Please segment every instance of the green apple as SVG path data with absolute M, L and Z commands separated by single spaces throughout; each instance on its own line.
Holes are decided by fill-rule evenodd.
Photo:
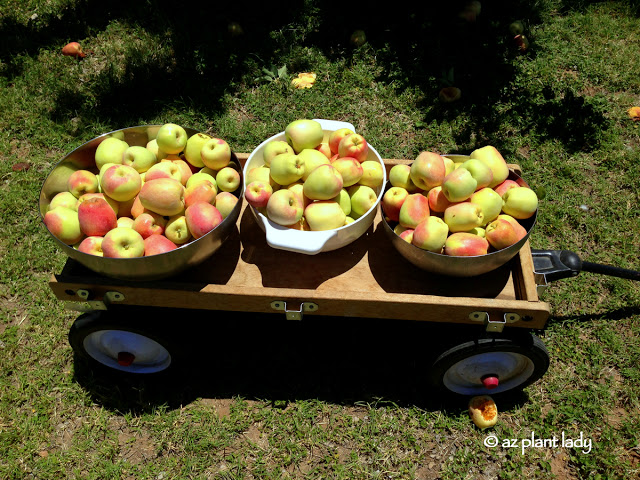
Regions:
M 461 202 L 466 200 L 473 194 L 477 187 L 477 182 L 468 170 L 463 168 L 457 168 L 445 177 L 441 185 L 444 196 L 451 202 Z
M 52 198 L 50 203 L 48 209 L 51 210 L 58 206 L 63 206 L 77 211 L 78 205 L 78 200 L 70 191 L 65 191 L 57 194 Z
M 240 173 L 235 169 L 231 167 L 224 167 L 218 171 L 216 175 L 216 182 L 217 186 L 220 191 L 234 192 L 240 185 L 241 180 Z
M 334 200 L 319 200 L 311 203 L 304 209 L 304 217 L 311 231 L 320 231 L 336 229 L 345 225 L 346 216 L 340 204 Z
M 304 149 L 297 155 L 304 163 L 304 172 L 302 177 L 301 177 L 304 182 L 313 170 L 320 165 L 330 164 L 331 163 L 327 157 L 323 153 L 316 149 Z
M 157 133 L 156 140 L 159 150 L 169 154 L 180 154 L 185 148 L 189 138 L 184 128 L 179 125 L 172 123 L 166 123 L 160 127 Z
M 67 245 L 74 245 L 84 238 L 84 234 L 81 230 L 77 210 L 63 206 L 58 206 L 47 211 L 44 216 L 44 222 L 48 229 L 54 236 Z
M 285 186 L 295 182 L 300 179 L 301 179 L 304 174 L 304 161 L 296 154 L 285 153 L 274 156 L 269 167 L 270 171 L 270 175 L 274 182 L 281 186 Z
M 187 224 L 186 216 L 183 214 L 175 214 L 177 215 L 170 216 L 165 227 L 165 236 L 170 240 L 177 245 L 182 245 L 187 243 L 191 240 L 192 236 Z
M 484 224 L 479 226 L 483 226 L 495 220 L 502 211 L 503 205 L 503 201 L 501 196 L 491 188 L 487 187 L 480 189 L 473 193 L 469 199 L 470 202 L 479 205 L 482 209 L 484 216 Z
M 187 181 L 185 187 L 188 188 L 197 184 L 204 181 L 208 181 L 212 183 L 217 189 L 217 183 L 216 179 L 212 174 L 206 173 L 202 171 L 199 171 L 191 175 L 191 176 Z
M 444 213 L 444 221 L 449 227 L 450 232 L 467 232 L 476 227 L 484 225 L 484 215 L 482 209 L 479 205 L 469 202 L 460 202 L 447 207 Z
M 478 190 L 487 187 L 493 183 L 493 172 L 486 163 L 478 159 L 471 158 L 461 164 L 459 168 L 464 168 L 468 170 L 477 183 L 476 190 Z
M 363 173 L 358 183 L 368 186 L 374 189 L 376 189 L 381 186 L 384 180 L 384 170 L 382 165 L 379 161 L 375 160 L 367 160 L 363 162 L 362 161 L 361 165 Z
M 343 180 L 338 170 L 332 164 L 322 164 L 313 170 L 304 182 L 303 187 L 304 195 L 308 198 L 314 200 L 328 200 L 334 198 L 340 191 L 343 187 Z
M 202 148 L 206 142 L 210 140 L 212 137 L 206 134 L 202 133 L 197 133 L 188 138 L 186 146 L 184 150 L 184 156 L 189 163 L 193 166 L 199 168 L 204 167 L 204 164 L 202 160 L 201 153 Z
M 377 196 L 374 190 L 369 186 L 356 184 L 347 189 L 351 200 L 351 211 L 350 215 L 355 219 L 359 218 L 373 208 L 377 201 Z
M 509 175 L 509 170 L 506 162 L 498 150 L 494 147 L 489 145 L 489 146 L 482 147 L 471 152 L 470 157 L 472 159 L 479 159 L 491 169 L 493 174 L 493 180 L 488 186 L 492 188 L 503 182 Z
M 215 204 L 224 219 L 232 212 L 236 205 L 239 199 L 233 193 L 229 192 L 221 191 L 216 195 Z
M 286 141 L 282 140 L 272 140 L 265 145 L 263 149 L 263 160 L 265 165 L 270 165 L 272 159 L 277 155 L 283 153 L 288 153 L 293 154 L 294 152 L 292 147 Z
M 389 181 L 393 187 L 402 187 L 410 193 L 416 193 L 419 189 L 412 180 L 410 175 L 411 169 L 410 165 L 402 164 L 395 164 L 389 171 Z
M 214 170 L 218 170 L 225 167 L 229 164 L 231 157 L 231 148 L 225 140 L 218 138 L 211 138 L 202 146 L 201 153 L 202 162 L 203 162 L 205 166 Z
M 101 245 L 104 257 L 115 258 L 131 258 L 142 257 L 144 254 L 144 240 L 141 235 L 132 228 L 124 227 L 116 227 L 105 234 Z
M 412 244 L 422 249 L 437 253 L 441 253 L 443 249 L 449 233 L 449 226 L 439 217 L 433 216 L 429 216 L 417 225 L 414 230 L 412 237 Z
M 266 183 L 270 185 L 273 191 L 279 190 L 280 185 L 276 183 L 270 174 L 270 167 L 266 165 L 261 165 L 261 166 L 250 168 L 247 173 L 247 177 L 245 180 L 245 184 L 248 185 L 254 181 L 258 181 Z
M 321 124 L 315 120 L 305 119 L 299 119 L 288 124 L 285 129 L 285 138 L 287 142 L 293 149 L 295 153 L 300 153 L 304 148 L 314 149 L 323 142 L 324 134 Z
M 349 216 L 351 213 L 351 199 L 349 195 L 347 190 L 344 188 L 340 190 L 338 195 L 332 199 L 337 202 L 342 208 L 345 214 L 345 215 Z
M 536 193 L 531 188 L 522 186 L 516 188 L 512 188 L 506 191 L 502 196 L 503 203 L 502 210 L 505 214 L 509 215 L 517 219 L 526 219 L 532 217 L 535 213 L 538 207 L 538 198 Z
M 95 161 L 96 167 L 100 170 L 104 164 L 111 163 L 122 164 L 123 160 L 123 154 L 129 146 L 125 141 L 115 137 L 107 137 L 100 143 L 96 149 L 95 156 Z
M 131 166 L 140 173 L 146 172 L 150 167 L 158 162 L 156 154 L 151 150 L 145 147 L 133 145 L 129 147 L 124 151 L 122 164 Z

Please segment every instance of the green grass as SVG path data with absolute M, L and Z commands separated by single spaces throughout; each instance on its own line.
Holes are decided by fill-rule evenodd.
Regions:
M 99 134 L 126 126 L 170 121 L 220 135 L 237 151 L 247 152 L 295 118 L 327 118 L 352 122 L 385 158 L 414 158 L 422 150 L 462 154 L 491 143 L 511 162 L 520 164 L 530 185 L 546 191 L 531 241 L 532 247 L 575 250 L 584 260 L 636 269 L 640 232 L 640 124 L 629 119 L 627 109 L 640 104 L 640 24 L 637 5 L 629 2 L 486 2 L 476 24 L 466 28 L 454 23 L 455 13 L 442 6 L 356 18 L 331 3 L 297 2 L 283 12 L 262 9 L 248 19 L 240 7 L 219 12 L 183 2 L 178 10 L 163 2 L 0 1 L 0 235 L 0 478 L 158 479 L 163 478 L 330 478 L 340 479 L 391 478 L 635 478 L 639 476 L 640 288 L 636 282 L 585 273 L 551 284 L 542 297 L 552 305 L 552 317 L 542 337 L 553 360 L 546 377 L 500 407 L 502 416 L 492 432 L 501 439 L 584 435 L 594 442 L 589 455 L 572 448 L 488 448 L 482 443 L 488 433 L 477 430 L 458 406 L 431 406 L 361 391 L 314 395 L 294 384 L 279 393 L 252 389 L 236 378 L 229 390 L 193 386 L 169 396 L 151 386 L 112 382 L 81 372 L 65 337 L 77 313 L 66 310 L 48 288 L 49 275 L 60 271 L 66 260 L 45 232 L 37 210 L 39 189 L 53 165 L 66 153 Z M 439 104 L 436 95 L 450 69 L 464 94 L 459 103 Z M 507 25 L 518 17 L 524 21 L 531 48 L 522 54 L 513 49 Z M 309 90 L 292 90 L 289 80 L 304 70 L 317 72 L 317 83 Z M 90 53 L 82 62 L 60 55 L 61 46 L 75 39 Z M 348 39 L 354 28 L 364 28 L 369 42 L 353 48 Z M 228 21 L 240 21 L 245 34 L 233 38 L 226 32 Z M 263 70 L 285 67 L 287 74 L 265 81 Z M 365 363 L 345 366 L 357 373 L 367 368 Z M 29 169 L 13 170 L 19 162 L 28 162 Z M 320 358 L 335 354 L 329 347 Z

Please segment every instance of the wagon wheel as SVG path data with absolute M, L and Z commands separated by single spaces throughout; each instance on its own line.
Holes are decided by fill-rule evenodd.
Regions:
M 80 315 L 69 330 L 68 338 L 70 345 L 75 353 L 89 362 L 92 367 L 101 368 L 112 373 L 139 374 L 153 376 L 165 375 L 175 368 L 176 361 L 179 356 L 179 350 L 172 342 L 162 335 L 157 318 L 152 322 L 136 316 L 114 315 L 101 311 L 94 311 Z
M 485 338 L 480 338 L 463 343 L 450 348 L 438 356 L 429 371 L 428 381 L 432 387 L 447 393 L 470 396 L 501 393 L 516 389 L 521 389 L 535 382 L 545 374 L 549 365 L 549 355 L 542 341 L 535 335 L 528 334 L 521 336 Z

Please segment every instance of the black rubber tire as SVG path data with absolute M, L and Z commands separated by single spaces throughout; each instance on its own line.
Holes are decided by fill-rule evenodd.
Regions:
M 462 396 L 493 395 L 522 389 L 540 379 L 548 369 L 550 361 L 548 352 L 543 342 L 535 335 L 528 333 L 522 335 L 487 337 L 474 339 L 449 348 L 437 357 L 428 372 L 428 382 L 431 389 L 446 395 Z M 486 389 L 480 380 L 483 375 L 498 373 L 502 369 L 502 375 L 498 375 L 500 382 L 497 388 Z M 516 367 L 512 372 L 508 371 L 509 366 Z
M 80 315 L 71 326 L 68 336 L 69 343 L 75 354 L 87 363 L 91 369 L 106 373 L 152 378 L 168 376 L 175 370 L 181 356 L 179 342 L 172 342 L 162 322 L 155 318 L 146 319 L 140 314 L 121 312 L 93 311 Z M 116 342 L 121 341 L 137 354 L 129 365 L 121 364 L 113 351 L 109 351 L 110 346 L 103 346 L 109 342 L 111 336 Z M 136 352 L 136 348 L 143 346 L 147 350 L 143 352 Z M 126 362 L 126 357 L 120 361 Z

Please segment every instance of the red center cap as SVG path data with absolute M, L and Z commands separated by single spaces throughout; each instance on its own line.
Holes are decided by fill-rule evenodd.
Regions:
M 490 390 L 496 388 L 499 383 L 499 378 L 493 375 L 489 375 L 482 378 L 482 382 L 485 388 Z
M 120 366 L 128 367 L 129 366 L 133 363 L 135 359 L 135 355 L 129 352 L 125 352 L 123 351 L 118 353 L 118 356 L 117 361 Z

